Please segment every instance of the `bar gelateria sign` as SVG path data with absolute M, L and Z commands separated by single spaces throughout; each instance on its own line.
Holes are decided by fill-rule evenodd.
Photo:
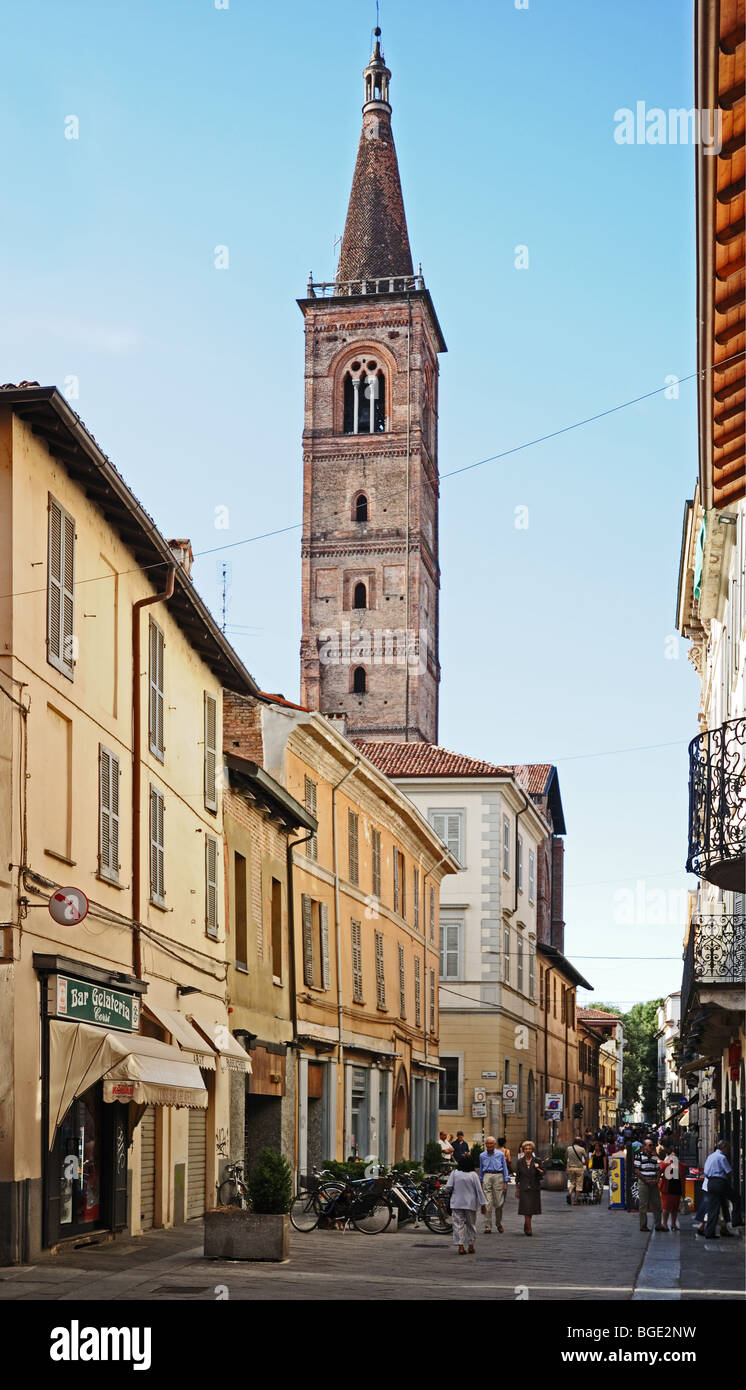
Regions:
M 51 1015 L 76 1021 L 81 1021 L 133 1032 L 139 1031 L 140 1002 L 138 996 L 86 981 L 59 974 L 50 977 L 48 983 L 48 1010 Z

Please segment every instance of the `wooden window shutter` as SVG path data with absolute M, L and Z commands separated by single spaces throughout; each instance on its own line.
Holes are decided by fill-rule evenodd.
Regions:
M 401 916 L 406 919 L 406 865 L 404 855 L 400 854 L 400 887 L 401 909 Z
M 374 896 L 380 898 L 381 894 L 381 843 L 380 832 L 374 829 L 372 832 L 372 891 Z
M 317 819 L 317 784 L 309 777 L 305 776 L 304 786 L 305 806 L 310 815 Z M 318 860 L 318 837 L 314 833 L 306 844 L 306 852 L 308 857 L 314 860 Z
M 361 922 L 351 920 L 352 954 L 353 988 L 353 1002 L 362 1004 L 363 1000 L 362 955 L 361 928 Z
M 406 1018 L 406 988 L 405 965 L 405 954 L 403 946 L 399 945 L 398 950 L 399 968 L 400 1006 L 400 1015 L 402 1019 Z
M 157 789 L 151 786 L 150 793 L 150 830 L 151 852 L 151 897 L 157 901 L 162 901 L 165 897 L 165 882 L 164 859 L 165 855 L 164 832 L 164 797 Z
M 435 1017 L 435 970 L 431 968 L 430 973 L 430 1032 L 434 1034 L 436 1030 Z
M 150 751 L 162 760 L 165 752 L 164 731 L 164 650 L 165 646 L 163 632 L 151 618 L 149 626 L 149 740 Z
M 302 908 L 303 962 L 304 966 L 304 983 L 308 986 L 313 987 L 314 981 L 313 921 L 312 899 L 304 893 L 301 898 Z
M 358 815 L 354 812 L 348 809 L 348 840 L 349 874 L 350 882 L 356 885 L 359 883 L 359 824 Z
M 414 963 L 414 984 L 415 1006 L 415 1024 L 417 1027 L 421 1026 L 421 965 L 419 956 L 415 956 Z
M 430 899 L 429 903 L 430 911 L 430 941 L 434 943 L 435 937 L 435 889 L 432 884 L 430 887 Z
M 393 904 L 395 912 L 399 911 L 399 853 L 395 845 L 393 851 L 393 895 L 394 899 Z
M 377 1007 L 385 1010 L 386 1006 L 383 943 L 383 934 L 380 932 L 375 932 L 375 953 L 376 969 Z
M 119 778 L 120 774 L 119 759 L 101 745 L 99 751 L 99 870 L 102 875 L 113 878 L 118 878 L 119 870 Z
M 205 691 L 204 698 L 204 800 L 205 808 L 217 812 L 217 788 L 216 784 L 217 766 L 217 698 Z
M 420 914 L 419 869 L 413 868 L 413 894 L 414 916 L 414 929 L 419 932 L 420 926 Z
M 217 911 L 218 895 L 217 872 L 217 854 L 218 842 L 213 836 L 205 835 L 205 887 L 206 891 L 205 904 L 206 931 L 209 936 L 217 936 L 218 928 L 218 915 Z
M 75 525 L 73 518 L 50 496 L 48 503 L 48 581 L 47 608 L 47 653 L 49 662 L 72 679 L 75 665 L 74 638 L 74 571 Z
M 328 905 L 322 902 L 319 906 L 320 924 L 321 962 L 321 976 L 322 988 L 326 990 L 330 989 L 331 982 L 330 977 L 330 959 L 328 913 Z

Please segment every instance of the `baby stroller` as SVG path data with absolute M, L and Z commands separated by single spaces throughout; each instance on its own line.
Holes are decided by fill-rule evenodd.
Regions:
M 590 1170 L 584 1171 L 582 1192 L 578 1193 L 578 1204 L 587 1205 L 593 1203 L 593 1188 Z

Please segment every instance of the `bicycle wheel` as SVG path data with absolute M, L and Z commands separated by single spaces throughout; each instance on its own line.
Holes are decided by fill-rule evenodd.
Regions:
M 430 1230 L 437 1234 L 446 1234 L 452 1232 L 452 1219 L 444 1198 L 432 1198 L 426 1204 L 423 1210 L 423 1219 Z
M 315 1199 L 315 1194 L 308 1192 L 303 1192 L 296 1197 L 292 1204 L 290 1211 L 290 1217 L 291 1223 L 296 1230 L 303 1232 L 307 1232 L 316 1228 L 319 1218 L 319 1211 Z
M 364 1212 L 351 1218 L 351 1223 L 357 1231 L 368 1234 L 379 1234 L 387 1229 L 392 1219 L 392 1206 L 388 1198 L 378 1198 L 375 1203 Z
M 237 1184 L 234 1178 L 227 1178 L 220 1185 L 218 1191 L 218 1201 L 220 1206 L 241 1206 L 241 1200 Z

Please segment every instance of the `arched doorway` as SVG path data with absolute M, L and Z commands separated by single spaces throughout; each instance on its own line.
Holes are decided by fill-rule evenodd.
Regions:
M 406 1072 L 400 1066 L 396 1084 L 394 1107 L 394 1144 L 395 1162 L 408 1157 L 406 1150 L 407 1145 L 408 1111 Z

